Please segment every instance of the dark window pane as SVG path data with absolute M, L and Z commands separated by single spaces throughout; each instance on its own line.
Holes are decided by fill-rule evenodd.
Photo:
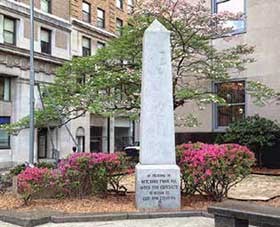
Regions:
M 8 147 L 10 147 L 10 138 L 9 134 L 5 132 L 6 131 L 0 129 L 0 149 L 10 148 Z M 9 124 L 10 122 L 10 117 L 0 117 L 0 124 Z
M 244 103 L 245 101 L 245 83 L 243 82 L 231 82 L 227 83 L 221 83 L 216 85 L 217 87 L 217 94 L 221 97 L 225 99 L 227 103 Z
M 0 100 L 3 101 L 10 101 L 10 80 L 9 78 L 1 77 L 0 78 Z
M 91 50 L 87 48 L 83 47 L 83 51 L 82 55 L 85 57 L 86 56 L 90 56 L 91 54 Z
M 242 119 L 245 117 L 245 106 L 243 105 L 236 105 L 234 106 L 218 106 L 218 126 L 220 127 L 224 127 L 229 125 L 229 124 Z
M 47 157 L 48 143 L 48 130 L 45 128 L 41 128 L 39 129 L 38 130 L 38 157 L 41 158 L 45 158 Z
M 83 51 L 82 55 L 85 56 L 90 56 L 91 54 L 91 40 L 89 38 L 83 37 L 82 40 L 82 53 Z
M 236 81 L 232 82 L 220 83 L 216 84 L 217 95 L 225 99 L 228 105 L 218 105 L 217 108 L 217 126 L 220 127 L 224 127 L 235 121 L 239 120 L 245 117 L 245 82 L 243 81 Z
M 42 53 L 51 54 L 51 31 L 50 31 L 46 29 L 41 29 L 41 51 Z

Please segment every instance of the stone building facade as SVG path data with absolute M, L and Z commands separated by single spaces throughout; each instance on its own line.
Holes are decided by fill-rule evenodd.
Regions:
M 118 1 L 110 0 L 104 1 L 50 0 L 35 0 L 35 39 L 34 43 L 35 53 L 35 76 L 36 84 L 47 84 L 53 82 L 56 68 L 75 56 L 93 55 L 97 48 L 102 48 L 109 39 L 118 36 L 118 27 L 127 21 L 127 10 L 133 6 L 127 6 L 126 1 Z M 29 0 L 0 0 L 0 124 L 15 122 L 29 114 L 29 53 L 30 39 Z M 65 127 L 58 128 L 52 127 L 48 131 L 46 128 L 36 129 L 35 134 L 35 149 L 34 154 L 35 162 L 41 159 L 54 159 L 54 149 L 58 150 L 60 159 L 71 152 L 73 146 L 78 146 L 79 151 L 103 152 L 112 151 L 134 141 L 134 123 L 126 119 L 105 119 L 89 114 L 84 116 L 67 124 L 70 134 Z M 4 131 L 0 131 L 0 168 L 14 165 L 28 160 L 29 142 L 29 129 L 21 130 L 17 135 L 7 135 Z M 42 108 L 37 86 L 35 92 L 35 108 Z M 86 19 L 88 11 L 90 18 Z M 102 11 L 105 15 L 102 20 Z
M 94 55 L 97 49 L 104 47 L 109 39 L 117 37 L 119 34 L 121 26 L 125 25 L 128 18 L 129 14 L 133 8 L 133 1 L 115 0 L 79 0 L 77 1 L 71 1 L 71 15 L 72 33 L 71 38 L 72 52 L 71 50 L 72 56 L 81 56 Z M 132 143 L 137 140 L 136 126 L 135 122 L 125 119 L 112 118 L 108 119 L 103 118 L 90 114 L 86 114 L 84 118 L 83 125 L 80 125 L 79 129 L 84 131 L 85 135 L 84 139 L 78 140 L 78 142 L 85 145 L 79 145 L 80 150 L 93 151 L 91 152 L 102 151 L 114 152 L 116 150 L 121 150 L 124 146 Z M 74 132 L 80 123 L 80 122 L 74 120 L 72 129 Z
M 196 105 L 190 103 L 177 110 L 177 114 L 183 116 L 188 113 L 195 113 L 200 123 L 198 127 L 189 128 L 185 127 L 177 127 L 176 132 L 177 144 L 191 140 L 194 141 L 202 141 L 213 142 L 215 135 L 218 133 L 224 132 L 228 124 L 246 116 L 251 116 L 256 114 L 274 120 L 280 121 L 280 107 L 279 103 L 272 101 L 264 107 L 257 106 L 253 103 L 253 99 L 245 90 L 247 81 L 258 81 L 280 92 L 279 66 L 280 53 L 277 49 L 280 31 L 279 22 L 277 19 L 280 10 L 278 2 L 273 0 L 262 1 L 256 0 L 229 0 L 225 1 L 213 0 L 208 0 L 209 7 L 211 7 L 213 13 L 225 11 L 230 11 L 234 13 L 242 12 L 245 16 L 243 20 L 229 21 L 229 24 L 234 27 L 234 32 L 228 37 L 224 39 L 216 39 L 212 41 L 213 45 L 219 49 L 227 48 L 233 45 L 248 43 L 247 44 L 255 47 L 255 51 L 252 57 L 257 61 L 248 65 L 247 70 L 240 73 L 232 73 L 231 82 L 222 84 L 211 82 L 205 85 L 206 89 L 222 93 L 224 97 L 230 105 L 229 107 L 213 105 L 207 105 L 204 110 L 200 110 Z

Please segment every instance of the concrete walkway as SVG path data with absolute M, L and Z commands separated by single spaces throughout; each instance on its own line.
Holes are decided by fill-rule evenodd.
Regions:
M 70 223 L 58 224 L 50 223 L 38 226 L 41 227 L 214 227 L 214 220 L 210 218 L 198 217 L 191 217 L 189 218 L 170 218 L 154 219 L 132 220 L 115 221 L 101 222 L 96 222 L 74 223 Z M 0 222 L 0 226 L 3 227 L 17 227 L 16 225 L 12 225 L 7 223 Z
M 214 227 L 214 220 L 210 218 L 194 217 L 192 218 L 170 218 L 154 219 L 132 220 L 114 221 L 106 222 L 84 223 L 74 223 L 54 224 L 47 224 L 39 226 L 41 227 Z

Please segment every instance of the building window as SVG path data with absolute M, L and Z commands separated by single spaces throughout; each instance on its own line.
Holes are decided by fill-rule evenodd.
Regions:
M 123 21 L 121 19 L 117 18 L 116 21 L 116 34 L 119 36 L 123 35 L 122 34 Z
M 214 3 L 213 8 L 214 6 L 214 13 L 219 13 L 228 12 L 236 14 L 241 14 L 244 16 L 240 19 L 227 21 L 225 25 L 226 28 L 231 28 L 233 29 L 233 33 L 237 33 L 244 32 L 245 30 L 245 17 L 244 19 L 245 13 L 245 0 L 212 0 Z
M 123 0 L 116 0 L 116 5 L 119 9 L 123 9 Z
M 76 138 L 78 147 L 77 151 L 80 152 L 85 152 L 85 131 L 83 127 L 79 127 L 76 132 Z
M 218 96 L 223 98 L 226 102 L 228 104 L 224 105 L 217 105 L 216 110 L 216 128 L 227 127 L 229 124 L 242 119 L 245 117 L 245 82 L 243 81 L 232 81 L 234 82 L 218 83 L 215 85 L 216 91 Z
M 41 28 L 41 51 L 42 53 L 51 54 L 51 31 L 43 28 Z
M 9 149 L 10 147 L 10 138 L 9 134 L 5 131 L 1 129 L 0 130 L 0 149 Z M 11 123 L 10 122 L 10 117 L 0 117 L 0 125 L 7 124 Z
M 83 37 L 82 40 L 82 56 L 90 56 L 91 54 L 91 39 L 86 37 Z
M 91 21 L 91 12 L 90 14 L 91 9 L 91 5 L 89 3 L 85 2 L 83 2 L 82 5 L 82 19 L 85 23 L 86 22 L 90 23 Z
M 38 131 L 38 157 L 42 159 L 45 158 L 47 158 L 48 148 L 48 129 L 46 128 L 39 128 Z
M 11 82 L 10 78 L 0 77 L 0 101 L 10 101 L 10 94 Z
M 41 0 L 41 9 L 42 11 L 47 13 L 51 13 L 51 0 Z
M 97 27 L 101 28 L 105 28 L 105 11 L 99 8 L 97 10 Z
M 105 47 L 105 43 L 98 41 L 97 44 L 97 49 L 101 49 Z
M 16 20 L 8 17 L 4 17 L 4 24 L 3 29 L 4 43 L 6 44 L 10 44 L 15 45 L 16 43 Z
M 133 13 L 134 7 L 134 0 L 128 0 L 127 5 L 128 9 L 128 13 L 131 14 Z

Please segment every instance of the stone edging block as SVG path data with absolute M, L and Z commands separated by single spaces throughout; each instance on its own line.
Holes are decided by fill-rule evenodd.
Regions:
M 18 215 L 14 213 L 5 211 L 0 211 L 0 219 L 1 221 L 25 227 L 31 227 L 48 223 L 50 222 L 55 223 L 81 222 L 91 222 L 112 221 L 134 219 L 144 219 L 167 218 L 190 217 L 213 217 L 205 211 L 183 211 L 161 212 L 142 212 L 120 213 L 104 213 L 82 214 L 63 214 L 59 213 L 55 214 L 53 213 L 49 215 L 42 215 L 38 217 L 29 214 L 25 215 Z

